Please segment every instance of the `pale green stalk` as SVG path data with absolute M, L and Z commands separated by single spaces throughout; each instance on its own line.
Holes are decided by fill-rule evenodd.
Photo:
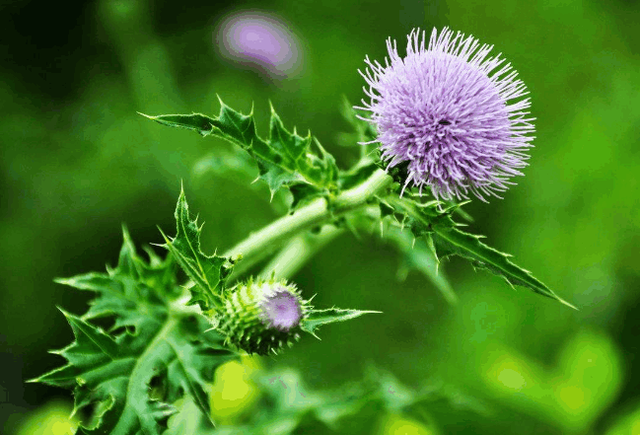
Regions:
M 393 179 L 381 170 L 377 170 L 369 178 L 359 185 L 343 192 L 333 199 L 328 207 L 327 200 L 320 198 L 299 209 L 293 214 L 284 216 L 256 232 L 223 254 L 226 257 L 242 256 L 242 261 L 238 262 L 234 269 L 234 274 L 237 275 L 242 273 L 271 254 L 279 248 L 287 241 L 302 231 L 314 228 L 329 222 L 342 215 L 365 206 L 370 199 L 392 184 Z
M 345 229 L 327 225 L 317 234 L 300 234 L 295 237 L 283 248 L 278 253 L 263 269 L 259 276 L 263 278 L 269 278 L 273 276 L 276 279 L 284 278 L 289 279 L 299 271 L 319 250 L 344 232 Z

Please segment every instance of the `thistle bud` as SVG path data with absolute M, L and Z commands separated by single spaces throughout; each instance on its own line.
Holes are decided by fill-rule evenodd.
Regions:
M 228 342 L 250 354 L 255 353 L 262 355 L 272 352 L 276 353 L 286 344 L 291 347 L 293 340 L 299 340 L 300 324 L 304 319 L 309 309 L 308 302 L 302 299 L 298 290 L 294 285 L 285 281 L 259 280 L 240 284 L 225 295 L 223 309 L 217 314 L 218 330 L 226 336 Z

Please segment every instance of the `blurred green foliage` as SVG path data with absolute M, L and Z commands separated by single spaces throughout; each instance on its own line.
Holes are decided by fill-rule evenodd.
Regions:
M 466 206 L 476 220 L 471 228 L 485 233 L 493 246 L 512 254 L 558 294 L 581 308 L 578 313 L 522 290 L 510 291 L 499 278 L 476 273 L 458 259 L 444 265 L 460 301 L 453 307 L 416 271 L 400 282 L 396 277 L 400 260 L 391 247 L 376 239 L 357 240 L 347 233 L 335 239 L 295 277 L 306 298 L 316 294 L 317 305 L 359 306 L 383 310 L 385 315 L 326 330 L 321 341 L 305 340 L 265 366 L 294 366 L 312 388 L 326 389 L 360 377 L 369 361 L 397 375 L 405 385 L 415 386 L 430 378 L 466 388 L 490 405 L 493 414 L 462 419 L 447 406 L 432 406 L 415 433 L 528 434 L 637 433 L 640 375 L 632 366 L 640 354 L 635 307 L 639 300 L 640 198 L 638 194 L 640 111 L 639 5 L 632 1 L 464 0 L 383 2 L 346 0 L 330 2 L 274 0 L 236 3 L 188 2 L 179 6 L 166 0 L 104 0 L 71 6 L 61 20 L 52 20 L 56 4 L 16 1 L 3 8 L 3 67 L 0 73 L 0 308 L 0 432 L 18 433 L 35 418 L 56 419 L 62 408 L 45 406 L 54 396 L 68 398 L 67 391 L 22 382 L 60 364 L 59 357 L 44 352 L 70 342 L 71 334 L 56 304 L 76 313 L 84 312 L 86 302 L 73 291 L 53 283 L 52 278 L 102 269 L 105 262 L 115 264 L 120 243 L 120 223 L 127 222 L 136 243 L 162 242 L 155 225 L 170 229 L 181 180 L 203 222 L 206 251 L 223 250 L 284 212 L 282 196 L 270 202 L 267 186 L 250 183 L 257 174 L 209 170 L 204 156 L 231 158 L 233 147 L 155 125 L 134 113 L 218 113 L 217 93 L 232 106 L 247 112 L 254 101 L 259 130 L 266 130 L 269 99 L 287 125 L 296 125 L 302 134 L 309 129 L 342 165 L 353 161 L 358 151 L 338 146 L 340 130 L 347 128 L 338 113 L 342 93 L 355 103 L 361 99 L 363 57 L 384 58 L 386 37 L 398 38 L 400 47 L 411 28 L 447 25 L 495 45 L 514 66 L 530 90 L 538 133 L 527 174 L 500 200 Z M 257 8 L 283 17 L 302 41 L 305 67 L 300 75 L 278 83 L 253 70 L 219 59 L 212 37 L 217 23 L 230 12 Z M 380 427 L 405 424 L 402 416 L 390 416 Z

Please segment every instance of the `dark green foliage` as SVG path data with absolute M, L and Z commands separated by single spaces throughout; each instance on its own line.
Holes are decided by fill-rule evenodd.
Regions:
M 421 420 L 432 405 L 438 402 L 446 402 L 448 407 L 459 414 L 488 414 L 486 407 L 475 399 L 453 387 L 440 384 L 427 385 L 418 390 L 411 389 L 398 381 L 392 374 L 373 368 L 367 369 L 364 379 L 344 385 L 335 390 L 319 391 L 310 390 L 299 372 L 290 368 L 282 368 L 276 371 L 259 373 L 254 379 L 262 392 L 262 397 L 255 411 L 249 414 L 248 421 L 223 426 L 214 430 L 206 430 L 200 421 L 192 419 L 195 408 L 189 401 L 182 402 L 180 412 L 171 418 L 169 430 L 163 435 L 251 435 L 336 434 L 351 433 L 355 431 L 373 433 L 380 419 L 389 413 L 403 413 Z
M 67 365 L 33 380 L 56 386 L 74 388 L 75 412 L 88 416 L 83 421 L 78 433 L 123 435 L 140 434 L 151 435 L 160 434 L 168 416 L 176 412 L 173 403 L 180 398 L 190 397 L 204 417 L 210 416 L 207 387 L 217 366 L 235 357 L 235 353 L 222 347 L 223 340 L 197 312 L 185 309 L 181 302 L 180 290 L 175 281 L 175 266 L 171 256 L 163 261 L 149 250 L 150 261 L 146 262 L 137 255 L 126 229 L 118 267 L 105 274 L 93 273 L 57 281 L 75 288 L 97 292 L 88 312 L 80 318 L 62 311 L 74 332 L 76 341 L 64 349 L 56 352 L 67 359 Z M 96 319 L 112 320 L 113 325 L 106 331 L 95 324 Z

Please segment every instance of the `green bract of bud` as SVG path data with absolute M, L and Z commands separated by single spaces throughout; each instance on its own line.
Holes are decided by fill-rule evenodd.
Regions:
M 299 291 L 294 284 L 285 281 L 267 280 L 259 280 L 255 281 L 251 280 L 225 292 L 222 309 L 216 314 L 217 329 L 226 336 L 227 342 L 251 354 L 257 354 L 264 355 L 270 352 L 276 353 L 286 345 L 290 346 L 300 338 L 301 326 L 311 308 L 308 302 L 302 299 Z

